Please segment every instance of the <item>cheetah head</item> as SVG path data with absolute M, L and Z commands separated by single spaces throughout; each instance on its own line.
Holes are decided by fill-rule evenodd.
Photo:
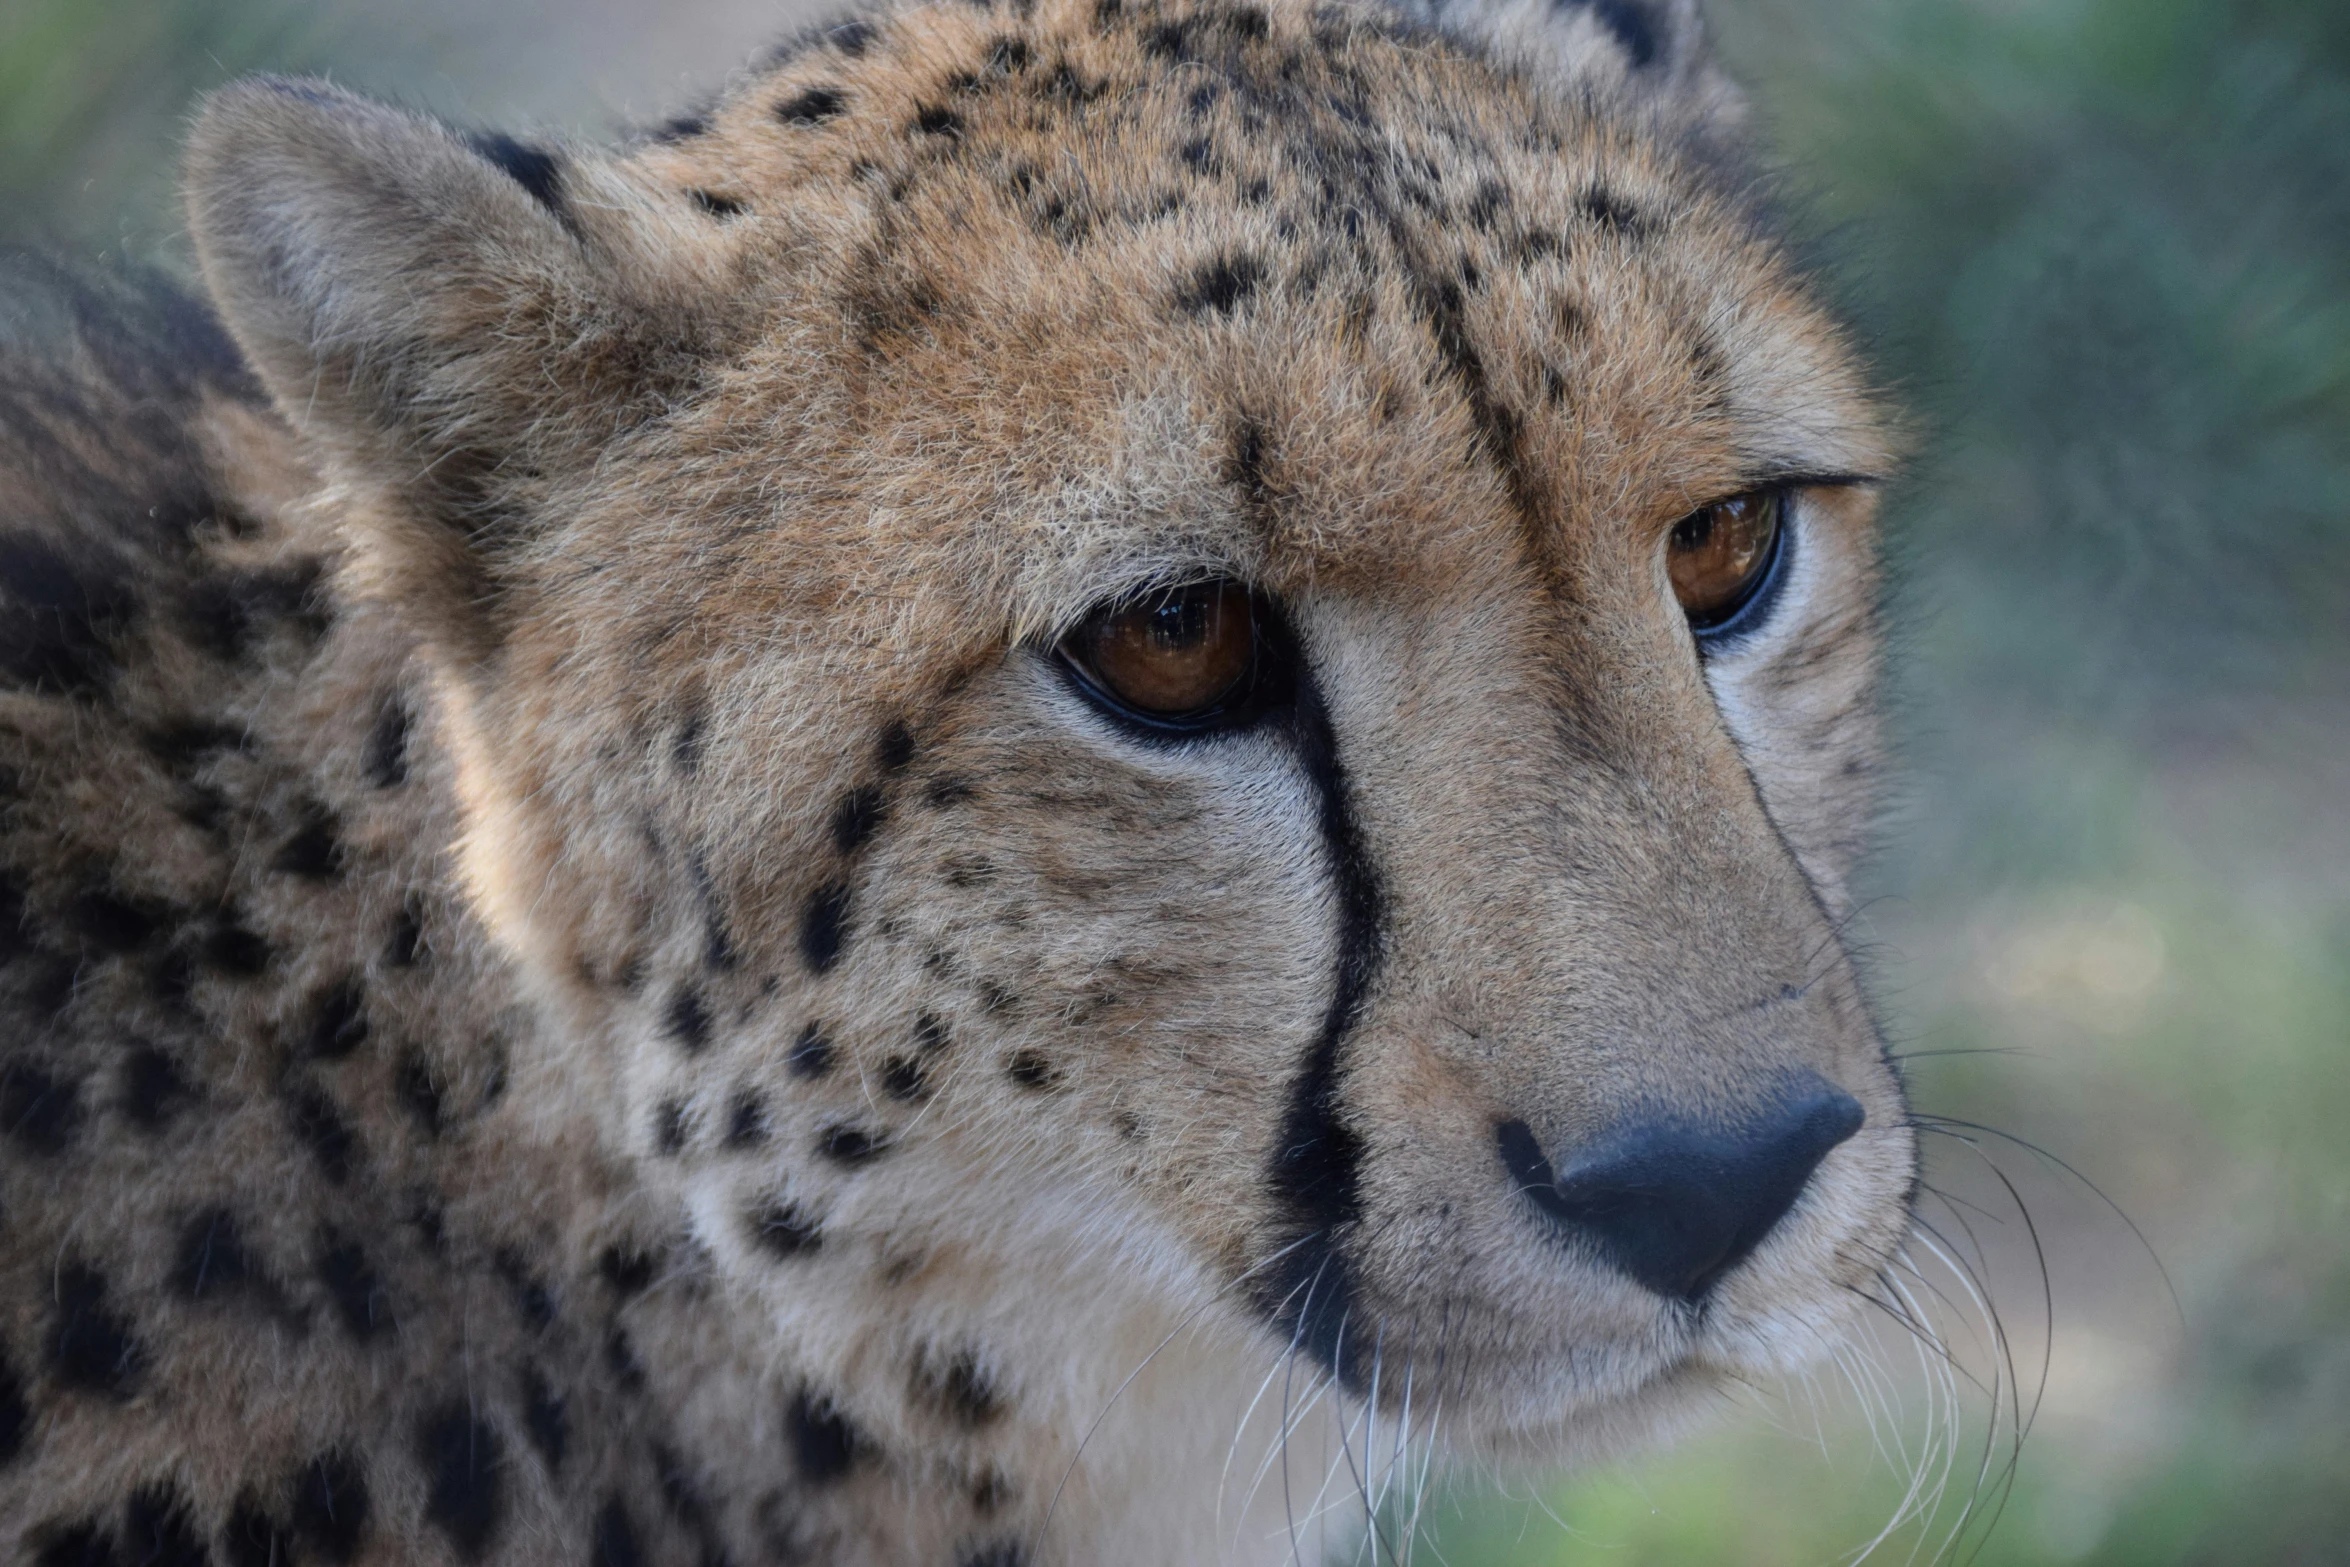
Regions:
M 1555 1458 L 1665 1427 L 1725 1381 L 1801 1364 L 1834 1340 L 1905 1230 L 1915 1154 L 1900 1095 L 1841 941 L 1873 767 L 1872 509 L 1889 444 L 1863 373 L 1766 227 L 1724 146 L 1736 112 L 1679 6 L 1508 6 L 1421 22 L 1346 4 L 1045 0 L 890 12 L 811 33 L 698 115 L 615 152 L 469 136 L 312 82 L 254 82 L 217 96 L 195 133 L 190 207 L 207 283 L 321 471 L 349 590 L 388 605 L 426 651 L 467 825 L 461 878 L 549 1022 L 536 1092 L 554 1123 L 593 1127 L 668 1197 L 792 1353 L 851 1367 L 877 1343 L 973 1334 L 963 1391 L 1038 1398 L 1117 1300 L 1388 1409 L 1416 1399 L 1460 1450 Z

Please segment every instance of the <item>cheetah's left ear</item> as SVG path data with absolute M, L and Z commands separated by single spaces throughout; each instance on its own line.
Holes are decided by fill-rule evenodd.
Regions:
M 189 143 L 188 214 L 205 278 L 229 326 L 282 408 L 331 462 L 393 496 L 391 513 L 440 525 L 437 538 L 385 539 L 434 580 L 494 579 L 497 550 L 531 508 L 531 486 L 592 461 L 605 442 L 677 400 L 734 336 L 742 291 L 731 286 L 735 254 L 678 193 L 652 189 L 617 164 L 495 137 L 473 137 L 318 82 L 266 79 L 231 86 L 207 102 Z
M 1736 87 L 1713 63 L 1698 0 L 1393 0 L 1398 9 L 1441 32 L 1479 44 L 1499 58 L 1524 67 L 1564 90 L 1624 95 L 1663 107 L 1689 123 L 1725 126 L 1744 115 L 1744 99 Z

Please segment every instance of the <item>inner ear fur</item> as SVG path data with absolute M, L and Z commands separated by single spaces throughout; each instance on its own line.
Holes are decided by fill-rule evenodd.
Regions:
M 274 397 L 338 480 L 361 491 L 349 509 L 363 555 L 390 591 L 425 613 L 442 641 L 494 641 L 494 628 L 457 621 L 491 612 L 499 550 L 524 529 L 547 478 L 591 462 L 610 440 L 675 404 L 735 336 L 734 253 L 712 239 L 682 202 L 602 158 L 495 137 L 466 137 L 437 122 L 315 82 L 265 78 L 231 86 L 207 101 L 189 143 L 186 196 L 201 272 L 229 327 Z

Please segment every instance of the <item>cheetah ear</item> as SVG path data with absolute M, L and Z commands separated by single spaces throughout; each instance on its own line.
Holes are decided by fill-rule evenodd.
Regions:
M 1395 0 L 1401 10 L 1437 30 L 1481 45 L 1497 56 L 1571 91 L 1619 92 L 1667 107 L 1690 120 L 1727 127 L 1744 115 L 1743 95 L 1713 64 L 1698 0 Z
M 392 492 L 393 511 L 438 524 L 468 551 L 494 550 L 499 532 L 530 512 L 531 485 L 591 461 L 602 443 L 675 399 L 729 339 L 734 252 L 687 200 L 601 158 L 494 137 L 464 137 L 439 123 L 311 81 L 264 79 L 233 85 L 208 100 L 191 137 L 185 191 L 202 273 L 230 328 L 285 412 L 343 473 Z

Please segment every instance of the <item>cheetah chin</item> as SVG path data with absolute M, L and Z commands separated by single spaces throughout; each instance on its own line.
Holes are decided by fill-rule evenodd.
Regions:
M 186 193 L 207 303 L 158 280 L 9 263 L 0 351 L 0 1536 L 43 1563 L 1276 1563 L 1360 1544 L 1368 1505 L 1436 1459 L 1555 1465 L 1676 1431 L 1728 1383 L 1798 1368 L 1837 1343 L 1907 1231 L 1916 1149 L 1842 936 L 1876 768 L 1875 499 L 1895 455 L 1877 393 L 1776 237 L 1689 0 L 976 0 L 836 20 L 767 57 L 710 106 L 614 150 L 461 132 L 313 81 L 255 80 L 213 96 L 193 129 Z

